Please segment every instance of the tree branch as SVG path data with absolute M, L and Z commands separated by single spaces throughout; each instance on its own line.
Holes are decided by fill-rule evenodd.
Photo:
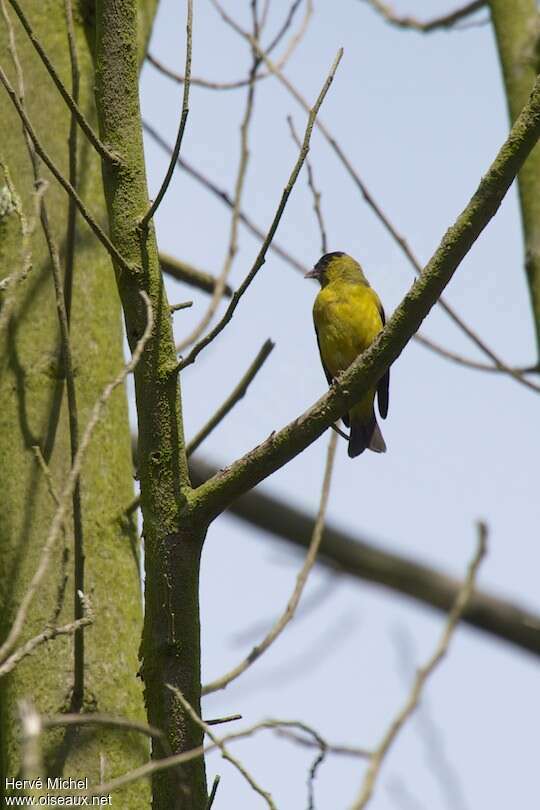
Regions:
M 53 626 L 47 627 L 40 633 L 30 639 L 12 653 L 0 666 L 0 678 L 12 671 L 22 659 L 30 655 L 39 647 L 51 640 L 63 635 L 73 635 L 78 631 L 94 622 L 94 618 L 89 599 L 79 592 L 79 600 L 82 607 L 82 616 L 71 622 L 62 626 Z
M 163 272 L 176 280 L 187 284 L 208 293 L 213 293 L 216 288 L 217 282 L 217 278 L 206 272 L 200 270 L 185 262 L 172 257 L 167 254 L 160 252 L 159 257 L 160 264 Z M 230 298 L 233 294 L 233 290 L 229 285 L 225 285 L 224 291 L 224 295 Z
M 9 96 L 23 124 L 25 130 L 33 143 L 36 152 L 68 195 L 75 201 L 83 217 L 96 236 L 119 266 L 128 272 L 132 272 L 134 268 L 127 264 L 122 256 L 86 207 L 84 203 L 70 183 L 65 178 L 43 147 L 29 119 L 4 71 L 0 65 L 0 80 Z
M 211 300 L 203 316 L 189 335 L 178 343 L 176 347 L 179 354 L 199 339 L 213 319 L 223 297 L 223 293 L 238 249 L 238 233 L 239 217 L 250 154 L 249 145 L 249 131 L 254 110 L 255 92 L 255 77 L 260 61 L 256 51 L 252 48 L 252 62 L 249 73 L 249 81 L 244 114 L 242 120 L 240 128 L 240 154 L 238 164 L 229 236 L 229 241 L 223 266 L 218 278 Z M 257 40 L 259 35 L 257 13 L 257 8 L 252 3 L 253 27 L 253 36 Z
M 35 221 L 38 217 L 41 204 L 41 197 L 48 188 L 48 184 L 45 183 L 33 191 L 33 198 L 35 213 L 35 217 L 28 222 L 24 213 L 21 200 L 13 183 L 9 169 L 0 152 L 0 169 L 4 177 L 5 184 L 1 191 L 0 208 L 0 219 L 4 219 L 14 213 L 19 221 L 22 240 L 22 258 L 21 267 L 15 271 L 3 276 L 0 282 L 0 292 L 8 291 L 26 279 L 32 268 L 31 251 L 28 244 L 29 238 L 35 227 Z M 9 299 L 6 295 L 2 302 L 2 308 L 0 312 L 0 333 L 6 319 L 5 312 Z M 4 13 L 4 6 L 0 0 L 0 7 Z
M 245 395 L 251 383 L 272 351 L 275 345 L 271 340 L 267 340 L 263 345 L 254 360 L 228 397 L 224 401 L 208 421 L 190 441 L 187 445 L 186 449 L 186 453 L 189 458 L 213 430 L 226 416 L 232 409 Z
M 223 202 L 228 208 L 232 209 L 234 205 L 233 199 L 224 189 L 220 188 L 206 176 L 183 158 L 179 158 L 177 166 L 198 182 L 212 194 Z M 305 273 L 309 268 L 290 254 L 274 240 L 269 249 L 300 272 Z M 152 125 L 143 120 L 143 128 L 160 147 L 170 155 L 173 148 L 165 141 Z M 239 219 L 253 235 L 263 242 L 265 238 L 265 234 L 249 217 L 244 211 L 239 211 Z
M 297 576 L 295 587 L 283 613 L 260 643 L 255 646 L 244 660 L 224 675 L 203 687 L 202 694 L 208 694 L 225 688 L 255 662 L 274 642 L 294 617 L 306 583 L 317 557 L 324 531 L 326 512 L 330 489 L 330 485 L 337 442 L 337 435 L 332 432 L 329 442 L 325 469 L 318 513 L 316 518 L 308 551 L 303 565 Z
M 40 220 L 50 259 L 60 333 L 61 358 L 64 368 L 68 407 L 71 465 L 75 462 L 79 447 L 79 420 L 68 313 L 58 248 L 51 228 L 46 200 L 43 194 L 40 199 Z M 74 615 L 76 622 L 74 629 L 74 658 L 73 707 L 76 711 L 82 704 L 84 692 L 84 617 L 85 611 L 80 594 L 84 594 L 84 538 L 82 512 L 81 481 L 80 475 L 75 482 L 72 498 L 74 541 Z M 9 49 L 16 69 L 19 101 L 22 110 L 26 111 L 24 76 L 17 52 L 15 38 L 10 19 L 2 6 L 9 33 Z M 25 140 L 31 163 L 35 189 L 45 182 L 41 175 L 41 166 L 34 143 L 26 130 Z M 78 72 L 76 54 L 74 48 L 72 22 L 70 15 L 69 0 L 66 0 L 71 59 L 75 91 L 78 96 Z M 76 140 L 70 139 L 70 182 L 76 174 Z M 70 196 L 68 216 L 68 236 L 74 239 L 74 214 L 73 201 Z M 71 265 L 66 264 L 66 278 L 71 278 L 73 257 L 73 243 L 68 252 Z
M 503 367 L 473 360 L 455 352 L 447 349 L 424 335 L 417 333 L 415 339 L 426 348 L 436 353 L 442 357 L 455 363 L 472 369 L 494 373 L 499 373 L 508 374 L 507 367 Z M 521 376 L 525 374 L 540 374 L 540 364 L 533 364 L 531 365 L 511 368 L 512 376 L 517 375 Z M 534 390 L 540 391 L 540 386 L 534 386 Z
M 147 322 L 145 330 L 137 344 L 130 360 L 114 380 L 105 387 L 95 404 L 92 410 L 80 442 L 78 451 L 60 496 L 60 501 L 47 535 L 38 567 L 22 600 L 7 638 L 0 647 L 0 663 L 5 660 L 15 645 L 24 627 L 30 605 L 37 592 L 49 564 L 51 555 L 57 538 L 65 521 L 68 506 L 77 480 L 94 430 L 113 391 L 123 382 L 125 378 L 138 363 L 144 347 L 150 336 L 153 326 L 152 310 L 148 298 L 145 293 L 141 293 L 144 299 L 147 315 Z
M 246 372 L 229 395 L 214 413 L 208 421 L 186 445 L 186 455 L 188 459 L 195 451 L 228 414 L 232 409 L 245 395 L 251 383 L 275 346 L 271 340 L 267 340 Z M 136 497 L 125 511 L 125 515 L 132 515 L 140 506 L 140 497 Z M 134 459 L 137 453 L 137 437 L 135 436 L 132 441 L 135 449 L 133 453 Z
M 383 549 L 380 542 L 358 537 L 339 529 L 335 524 L 327 523 L 317 561 L 342 574 L 379 585 L 411 598 L 422 604 L 446 613 L 451 609 L 462 583 L 436 569 Z M 513 603 L 482 591 L 475 591 L 464 612 L 463 621 L 473 627 L 514 645 L 540 657 L 540 617 Z M 307 549 L 311 540 L 313 517 L 293 506 L 264 492 L 260 489 L 244 494 L 229 507 L 231 515 L 300 548 Z M 196 485 L 211 477 L 216 468 L 194 458 L 190 463 L 192 477 Z
M 8 0 L 20 21 L 34 48 L 35 49 L 63 99 L 76 119 L 79 125 L 92 145 L 103 159 L 111 162 L 115 162 L 115 157 L 100 140 L 94 132 L 74 99 L 69 93 L 63 84 L 57 72 L 32 28 L 19 3 L 18 0 Z
M 165 734 L 161 730 L 149 725 L 124 718 L 96 712 L 90 713 L 68 713 L 41 717 L 42 729 L 49 729 L 70 726 L 99 726 L 127 731 L 134 731 L 159 741 L 166 756 L 172 756 Z
M 77 206 L 73 197 L 69 195 L 68 204 L 68 212 L 66 228 L 66 239 L 64 289 L 65 306 L 68 322 L 70 322 L 75 252 Z M 64 0 L 72 79 L 72 96 L 75 104 L 79 104 L 80 88 L 80 74 L 73 18 L 72 0 Z M 68 139 L 69 151 L 69 183 L 76 192 L 78 189 L 78 169 L 77 165 L 78 131 L 76 115 L 72 112 Z
M 508 138 L 480 183 L 477 190 L 455 223 L 445 234 L 437 250 L 373 344 L 338 378 L 338 383 L 310 409 L 284 428 L 271 436 L 242 458 L 197 489 L 191 496 L 191 511 L 207 524 L 238 497 L 296 456 L 319 436 L 357 401 L 363 392 L 375 384 L 389 366 L 399 355 L 438 299 L 464 257 L 497 211 L 509 187 L 538 139 L 540 132 L 540 78 L 536 83 L 529 101 L 516 122 Z
M 467 17 L 475 13 L 488 5 L 487 0 L 474 0 L 455 10 L 446 14 L 436 17 L 428 21 L 421 21 L 413 17 L 407 16 L 401 16 L 395 13 L 390 6 L 380 0 L 365 0 L 370 6 L 382 16 L 389 23 L 400 28 L 411 29 L 423 33 L 429 33 L 435 30 L 446 29 L 452 28 L 458 23 Z
M 422 269 L 421 265 L 405 239 L 398 231 L 369 191 L 335 138 L 319 117 L 316 121 L 316 126 L 328 143 L 361 193 L 364 199 L 377 218 L 403 252 L 417 274 L 421 273 Z M 227 12 L 223 9 L 218 0 L 210 0 L 227 24 L 241 36 L 258 49 L 261 57 L 270 69 L 304 110 L 309 109 L 306 100 L 291 82 L 260 48 L 247 31 L 243 30 Z M 535 386 L 523 377 L 515 373 L 508 367 L 503 362 L 457 314 L 441 296 L 437 303 L 454 322 L 477 346 L 484 353 L 499 367 L 523 385 L 536 390 Z
M 480 363 L 446 349 L 420 334 L 415 335 L 414 339 L 441 356 L 475 369 L 503 373 L 515 378 L 526 373 L 537 373 L 537 366 L 528 366 L 521 368 L 512 368 L 500 360 L 480 338 L 477 334 L 468 327 L 444 301 L 439 300 L 439 304 L 470 339 L 488 356 L 493 360 L 494 365 Z M 164 254 L 159 254 L 163 271 L 177 279 L 207 292 L 213 292 L 218 279 L 208 274 L 204 273 L 183 262 L 174 259 Z M 179 159 L 177 166 L 185 171 L 211 193 L 229 207 L 233 208 L 233 202 L 225 190 L 219 188 L 208 178 L 183 159 Z M 405 241 L 394 229 L 380 209 L 376 207 L 374 211 L 379 218 L 383 217 L 383 223 L 398 242 L 419 273 L 422 268 Z M 294 269 L 304 273 L 309 269 L 286 251 L 274 240 L 269 248 Z M 144 129 L 159 146 L 171 155 L 172 149 L 150 124 L 144 123 Z M 265 235 L 250 219 L 244 212 L 240 210 L 239 219 L 262 243 Z M 377 205 L 362 183 L 362 193 L 370 206 Z M 232 289 L 226 286 L 225 295 L 232 296 Z M 355 180 L 357 184 L 362 182 L 355 173 Z M 354 171 L 348 163 L 347 170 Z
M 177 685 L 197 710 L 200 703 L 200 654 L 199 573 L 204 531 L 185 522 L 185 508 L 191 491 L 185 448 L 182 404 L 170 308 L 159 265 L 155 228 L 138 227 L 149 206 L 140 115 L 137 28 L 139 5 L 135 0 L 96 0 L 95 95 L 101 137 L 119 155 L 119 167 L 103 166 L 103 183 L 109 221 L 109 229 L 120 252 L 141 270 L 137 273 L 123 273 L 118 266 L 114 267 L 125 320 L 127 340 L 131 346 L 141 332 L 143 315 L 138 298 L 141 288 L 147 291 L 155 313 L 154 331 L 134 375 L 139 439 L 138 463 L 145 544 L 145 611 L 140 656 L 145 701 L 149 723 L 165 731 L 172 751 L 187 751 L 199 746 L 201 735 L 175 703 L 166 683 Z M 200 758 L 173 772 L 156 776 L 153 785 L 153 810 L 203 808 L 208 800 L 204 762 Z M 153 757 L 161 754 L 153 746 Z M 185 198 L 182 211 L 189 205 Z
M 230 754 L 223 741 L 214 734 L 210 726 L 201 719 L 178 689 L 170 687 L 183 709 L 190 717 L 192 721 L 197 724 L 220 750 L 223 758 L 228 761 L 235 767 L 248 783 L 252 789 L 264 799 L 268 806 L 269 810 L 277 810 L 270 793 L 262 789 L 238 759 Z
M 305 739 L 301 742 L 299 737 L 292 736 L 291 730 L 295 729 L 311 737 L 315 746 L 324 751 L 335 754 L 365 758 L 371 753 L 365 749 L 329 743 L 313 728 L 302 722 L 270 718 L 221 738 L 207 745 L 198 747 L 189 751 L 152 761 L 134 770 L 85 791 L 81 791 L 79 795 L 88 797 L 106 795 L 126 785 L 160 772 L 168 770 L 201 757 L 206 753 L 219 750 L 219 744 L 237 741 L 251 737 L 259 731 L 268 730 L 278 734 L 283 730 L 283 735 L 296 743 L 305 744 Z M 207 721 L 203 721 L 206 725 L 210 725 Z
M 167 190 L 173 175 L 179 156 L 182 142 L 189 113 L 189 95 L 191 80 L 192 42 L 193 7 L 193 0 L 187 0 L 186 48 L 185 76 L 182 108 L 176 142 L 175 143 L 168 168 L 162 184 L 154 201 L 140 221 L 140 227 L 145 228 L 149 222 L 154 216 Z
M 219 775 L 216 775 L 209 796 L 206 810 L 211 810 L 214 802 L 221 778 Z
M 324 220 L 321 207 L 321 193 L 316 187 L 313 169 L 310 160 L 306 158 L 306 167 L 308 178 L 308 185 L 312 195 L 313 201 L 313 206 L 319 230 L 321 241 L 321 254 L 326 254 L 328 250 L 327 243 L 327 238 Z M 301 143 L 294 127 L 292 116 L 288 115 L 287 120 L 293 140 L 299 148 Z
M 505 87 L 508 110 L 511 123 L 515 121 L 527 99 L 536 76 L 540 71 L 540 52 L 539 13 L 537 0 L 513 0 L 512 4 L 504 0 L 488 0 Z M 525 270 L 530 294 L 537 341 L 537 351 L 540 359 L 540 182 L 540 144 L 533 151 L 518 177 L 518 187 L 525 256 Z
M 280 68 L 284 67 L 305 34 L 313 11 L 313 0 L 307 0 L 305 14 L 297 34 L 293 37 L 283 56 L 277 62 Z M 248 86 L 251 80 L 247 78 L 225 82 L 207 80 L 203 78 L 191 76 L 191 84 L 207 89 L 216 90 L 225 90 L 238 89 Z M 269 55 L 280 42 L 293 22 L 294 15 L 302 0 L 294 0 L 291 4 L 286 19 L 274 38 L 266 50 Z M 181 84 L 185 83 L 185 75 L 181 75 L 168 68 L 156 57 L 149 53 L 146 58 L 159 72 L 176 82 Z M 265 79 L 272 75 L 270 71 L 255 74 L 254 81 Z
M 484 525 L 480 524 L 477 550 L 469 566 L 469 570 L 450 613 L 447 622 L 435 651 L 426 664 L 418 671 L 409 696 L 404 706 L 390 725 L 371 757 L 361 790 L 351 810 L 363 810 L 367 805 L 372 795 L 374 788 L 383 760 L 404 725 L 417 708 L 427 681 L 447 653 L 457 625 L 474 590 L 476 577 L 479 566 L 486 553 L 487 531 Z
M 195 345 L 186 358 L 178 364 L 177 370 L 180 371 L 194 362 L 200 352 L 216 338 L 230 321 L 239 302 L 266 260 L 266 253 L 272 241 L 301 168 L 308 153 L 312 131 L 320 108 L 332 82 L 343 53 L 341 48 L 333 63 L 329 73 L 314 106 L 310 110 L 302 148 L 284 190 L 274 218 L 253 265 L 250 271 L 234 294 L 230 303 L 223 317 L 218 323 L 200 342 Z

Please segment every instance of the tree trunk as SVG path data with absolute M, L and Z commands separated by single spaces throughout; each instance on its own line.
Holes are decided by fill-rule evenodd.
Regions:
M 17 289 L 15 306 L 7 327 L 0 336 L 0 489 L 3 495 L 0 516 L 0 637 L 4 639 L 36 567 L 55 506 L 30 447 L 39 444 L 59 492 L 70 468 L 70 439 L 51 266 L 38 218 L 32 240 L 33 270 Z M 137 650 L 142 619 L 136 527 L 125 520 L 122 513 L 133 493 L 126 391 L 118 390 L 109 401 L 106 417 L 95 432 L 81 478 L 86 590 L 95 614 L 94 624 L 85 631 L 85 674 L 83 710 L 104 712 L 144 720 L 142 689 L 137 673 Z M 78 218 L 71 316 L 71 332 L 80 425 L 84 428 L 90 410 L 102 388 L 117 374 L 123 362 L 120 308 L 111 261 L 85 224 Z M 30 697 L 40 713 L 47 714 L 69 710 L 73 697 L 73 637 L 58 637 L 21 662 L 0 684 L 0 794 L 7 776 L 16 776 L 20 768 L 18 701 Z M 138 766 L 149 756 L 145 737 L 96 728 L 43 733 L 44 760 L 50 773 L 89 778 L 90 785 Z M 9 9 L 24 75 L 28 115 L 48 152 L 67 177 L 70 115 L 17 19 Z M 73 530 L 68 525 L 64 545 L 60 541 L 30 611 L 22 640 L 42 631 L 48 622 L 62 624 L 73 620 Z M 20 122 L 7 97 L 3 93 L 0 129 L 0 153 L 7 165 L 28 220 L 35 218 L 32 173 Z M 31 23 L 66 86 L 70 87 L 70 63 L 63 1 L 25 4 Z M 83 11 L 90 6 L 73 2 L 81 78 L 81 106 L 91 124 L 95 126 L 93 60 L 87 43 L 93 42 L 92 19 Z M 90 209 L 103 225 L 105 217 L 99 159 L 79 130 L 79 190 Z M 21 227 L 16 213 L 10 205 L 0 210 L 0 276 L 8 276 L 21 266 Z M 64 256 L 68 200 L 64 192 L 44 168 L 49 185 L 44 195 L 54 236 Z M 150 791 L 144 782 L 125 788 L 117 798 L 123 808 L 148 808 Z M 156 0 L 141 0 L 141 55 L 155 12 Z M 0 61 L 16 87 L 16 76 L 8 49 L 6 25 L 0 21 Z M 0 169 L 0 187 L 6 184 Z
M 540 40 L 539 15 L 536 0 L 489 0 L 493 24 L 504 81 L 510 120 L 514 122 L 528 99 L 537 74 L 540 72 Z M 540 357 L 540 149 L 538 144 L 532 151 L 518 176 L 519 195 L 524 236 L 525 266 L 534 316 L 539 356 Z
M 199 604 L 199 574 L 200 558 L 204 537 L 197 531 L 186 530 L 146 546 L 145 566 L 147 575 L 145 594 L 145 620 L 141 656 L 149 723 L 165 730 L 173 751 L 189 751 L 201 745 L 203 740 L 200 729 L 186 716 L 174 694 L 168 687 L 177 687 L 200 715 L 201 691 Z M 153 787 L 154 807 L 172 810 L 205 810 L 207 799 L 204 759 L 187 762 L 183 767 L 155 773 Z
M 117 161 L 103 159 L 103 177 L 111 237 L 123 262 L 117 262 L 116 275 L 125 318 L 127 338 L 132 348 L 147 326 L 147 313 L 140 293 L 144 293 L 152 306 L 153 330 L 134 373 L 138 424 L 138 468 L 144 525 L 146 613 L 141 658 L 147 711 L 150 722 L 165 730 L 173 752 L 184 752 L 201 745 L 204 733 L 190 721 L 167 685 L 178 686 L 196 713 L 200 715 L 200 637 L 198 591 L 200 553 L 207 524 L 190 520 L 191 491 L 184 441 L 180 391 L 170 309 L 160 269 L 153 221 L 140 225 L 150 206 L 146 181 L 138 89 L 136 54 L 137 23 L 134 0 L 98 0 L 96 6 L 96 100 L 101 138 L 113 150 Z M 200 757 L 181 769 L 164 772 L 153 781 L 153 810 L 206 810 L 207 798 L 204 758 Z

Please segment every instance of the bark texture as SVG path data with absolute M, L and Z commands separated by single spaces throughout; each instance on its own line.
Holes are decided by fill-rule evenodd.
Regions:
M 139 292 L 148 293 L 154 314 L 154 329 L 134 374 L 139 434 L 138 461 L 145 540 L 145 616 L 141 655 L 141 667 L 149 722 L 167 732 L 169 744 L 176 753 L 201 745 L 203 733 L 184 713 L 168 686 L 177 686 L 196 712 L 200 714 L 200 637 L 198 591 L 200 554 L 205 531 L 204 520 L 195 525 L 188 514 L 191 495 L 184 442 L 177 365 L 170 310 L 161 275 L 153 222 L 142 228 L 139 223 L 149 208 L 138 93 L 136 5 L 134 0 L 98 0 L 96 7 L 96 97 L 101 137 L 118 157 L 117 163 L 103 161 L 103 174 L 111 237 L 125 264 L 115 270 L 125 318 L 128 341 L 132 347 L 144 330 L 147 315 Z M 162 771 L 153 781 L 153 806 L 155 810 L 206 810 L 207 796 L 204 761 L 201 757 L 181 769 Z
M 510 121 L 514 123 L 527 101 L 536 77 L 540 70 L 540 14 L 536 0 L 489 0 L 493 25 L 504 81 Z M 540 347 L 540 145 L 536 145 L 518 176 L 518 184 L 525 250 L 525 268 L 530 292 L 539 354 Z
M 0 488 L 3 494 L 0 515 L 0 637 L 4 638 L 36 566 L 55 507 L 30 447 L 39 444 L 59 491 L 70 465 L 69 429 L 51 267 L 39 220 L 32 239 L 33 269 L 26 281 L 18 287 L 14 311 L 0 339 Z M 95 624 L 85 631 L 86 659 L 84 709 L 144 719 L 142 688 L 137 676 L 137 649 L 142 619 L 135 527 L 121 517 L 133 491 L 126 395 L 123 389 L 112 396 L 105 419 L 96 432 L 81 475 L 86 564 L 86 588 L 95 612 Z M 78 218 L 71 327 L 80 423 L 84 427 L 89 411 L 103 386 L 117 374 L 123 362 L 120 306 L 110 259 Z M 40 713 L 55 713 L 69 709 L 73 682 L 73 638 L 62 637 L 48 643 L 20 664 L 0 685 L 0 784 L 20 771 L 17 702 L 29 696 Z M 90 729 L 48 732 L 43 736 L 45 761 L 50 772 L 99 782 L 102 767 L 107 778 L 130 769 L 148 759 L 147 742 L 138 735 L 94 728 Z M 25 79 L 27 111 L 47 150 L 67 176 L 70 114 L 13 13 L 9 9 Z M 24 640 L 42 630 L 47 622 L 66 623 L 73 619 L 72 532 L 68 526 L 64 547 L 58 546 L 44 582 L 32 606 Z M 0 154 L 6 162 L 28 220 L 34 216 L 32 172 L 19 120 L 2 90 L 2 114 L 0 118 Z M 32 25 L 67 87 L 71 76 L 63 0 L 22 4 Z M 73 2 L 81 76 L 81 108 L 96 127 L 93 96 L 92 19 L 90 4 Z M 99 161 L 83 135 L 79 134 L 80 192 L 102 225 L 105 217 Z M 21 264 L 21 226 L 14 209 L 0 214 L 0 277 L 13 273 Z M 44 170 L 49 186 L 45 195 L 54 237 L 64 253 L 68 199 L 51 176 Z M 150 802 L 148 786 L 140 784 L 122 790 L 117 799 L 123 808 L 146 808 Z M 141 0 L 141 53 L 155 12 L 156 0 Z M 0 22 L 0 60 L 15 85 L 17 80 L 7 48 L 7 34 L 3 18 Z M 0 170 L 0 187 L 6 184 Z M 65 585 L 65 599 L 58 598 Z

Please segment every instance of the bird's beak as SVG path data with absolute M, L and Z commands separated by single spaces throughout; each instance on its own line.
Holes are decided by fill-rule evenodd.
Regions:
M 304 274 L 304 278 L 310 279 L 314 279 L 319 280 L 320 278 L 320 273 L 318 269 L 317 268 L 313 268 L 313 269 L 309 271 Z

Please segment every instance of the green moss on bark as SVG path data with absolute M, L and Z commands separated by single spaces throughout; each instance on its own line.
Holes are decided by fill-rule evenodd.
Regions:
M 47 459 L 57 488 L 61 488 L 70 464 L 68 420 L 61 371 L 58 330 L 51 271 L 39 222 L 32 239 L 33 271 L 18 290 L 15 310 L 5 333 L 0 338 L 0 487 L 3 495 L 0 516 L 0 633 L 3 638 L 37 564 L 54 506 L 30 448 L 38 443 Z M 135 531 L 120 517 L 133 492 L 126 391 L 118 390 L 110 400 L 105 421 L 97 429 L 83 469 L 82 486 L 87 591 L 95 611 L 95 624 L 85 632 L 86 658 L 85 708 L 144 720 L 142 689 L 137 676 L 137 650 L 142 618 Z M 117 374 L 123 362 L 120 306 L 110 260 L 79 217 L 78 221 L 71 329 L 80 422 L 83 427 L 100 389 Z M 56 713 L 69 707 L 73 676 L 73 640 L 65 637 L 52 641 L 22 663 L 1 683 L 0 745 L 3 775 L 13 776 L 20 770 L 16 701 L 29 696 L 41 713 Z M 107 778 L 125 772 L 148 759 L 148 744 L 143 737 L 94 728 L 64 734 L 60 731 L 44 734 L 44 755 L 50 770 L 99 782 L 102 764 Z M 26 102 L 29 115 L 46 148 L 67 176 L 69 113 L 19 25 L 11 13 L 26 84 Z M 67 564 L 62 542 L 57 547 L 46 578 L 31 608 L 24 639 L 41 630 L 54 615 L 64 574 L 68 575 L 59 624 L 73 619 L 72 532 L 66 534 Z M 33 216 L 31 169 L 19 120 L 4 96 L 0 126 L 0 144 L 28 218 Z M 63 1 L 49 0 L 25 5 L 32 24 L 68 87 L 71 81 Z M 102 223 L 105 218 L 99 162 L 83 135 L 79 137 L 80 192 Z M 81 107 L 94 123 L 93 67 L 79 13 L 76 18 L 81 79 Z M 0 232 L 0 275 L 9 275 L 21 262 L 21 236 L 12 216 Z M 46 199 L 55 239 L 63 249 L 68 199 L 50 176 Z M 123 808 L 148 808 L 149 788 L 141 784 L 126 788 L 117 798 Z M 0 59 L 15 82 L 3 22 L 0 26 Z M 144 2 L 146 20 L 150 25 L 156 2 Z
M 141 666 L 149 722 L 165 730 L 172 750 L 182 752 L 202 744 L 202 734 L 177 705 L 167 684 L 178 687 L 195 710 L 200 713 L 200 637 L 198 591 L 200 555 L 205 528 L 191 524 L 186 518 L 190 489 L 184 442 L 180 395 L 170 311 L 161 275 L 153 224 L 141 229 L 139 223 L 149 207 L 145 171 L 137 76 L 137 24 L 135 3 L 131 0 L 120 3 L 98 0 L 96 8 L 96 97 L 101 137 L 118 157 L 118 163 L 102 165 L 110 233 L 116 248 L 134 272 L 117 268 L 117 280 L 125 318 L 128 341 L 133 346 L 144 330 L 146 315 L 139 291 L 143 290 L 149 295 L 154 315 L 154 329 L 134 374 L 138 421 L 138 461 L 145 542 L 145 618 L 141 654 Z M 156 774 L 153 785 L 153 807 L 157 810 L 205 810 L 207 799 L 204 760 L 200 758 L 181 768 Z
M 493 24 L 504 81 L 510 120 L 514 123 L 527 101 L 536 77 L 540 70 L 540 17 L 536 0 L 489 0 Z M 524 238 L 525 265 L 535 323 L 539 356 L 540 350 L 540 145 L 536 145 L 518 176 L 518 186 Z

